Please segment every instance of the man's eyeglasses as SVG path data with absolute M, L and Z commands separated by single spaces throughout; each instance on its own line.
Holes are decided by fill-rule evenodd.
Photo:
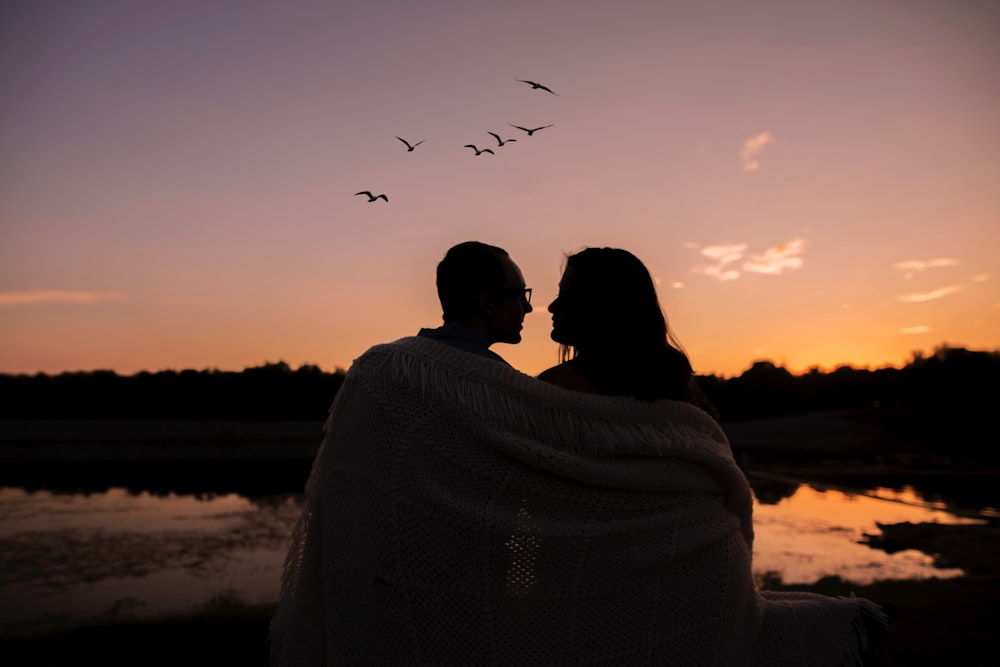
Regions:
M 507 288 L 499 290 L 499 294 L 506 296 L 510 296 L 519 297 L 523 299 L 525 303 L 530 304 L 532 293 L 532 288 L 525 287 L 523 288 Z

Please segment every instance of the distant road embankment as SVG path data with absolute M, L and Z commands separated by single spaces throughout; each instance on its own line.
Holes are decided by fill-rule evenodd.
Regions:
M 322 435 L 323 422 L 309 421 L 102 420 L 0 420 L 0 463 L 20 462 L 131 461 L 192 459 L 256 459 L 311 458 L 315 453 Z
M 197 459 L 231 459 L 310 458 L 314 456 L 322 436 L 323 421 L 111 420 L 0 420 L 0 462 L 26 462 L 41 461 L 62 462 L 103 460 L 118 461 Z M 878 451 L 892 441 L 893 431 L 858 418 L 857 411 L 840 410 L 781 417 L 723 423 L 736 455 L 771 456 L 815 456 Z

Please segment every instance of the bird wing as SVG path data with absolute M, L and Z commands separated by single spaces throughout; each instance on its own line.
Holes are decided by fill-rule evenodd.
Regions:
M 381 194 L 375 199 L 380 198 L 384 199 L 387 203 L 389 201 L 387 196 L 385 194 Z
M 402 142 L 408 147 L 412 147 L 411 146 L 406 140 L 402 138 L 397 136 L 396 138 Z
M 533 81 L 525 80 L 516 80 L 530 85 L 536 89 L 541 89 L 549 92 L 554 95 L 559 95 L 555 93 L 551 89 L 544 85 Z
M 484 149 L 480 152 L 486 152 L 491 154 L 495 154 L 493 150 L 486 148 L 488 149 Z
M 474 150 L 478 150 L 476 146 L 471 144 L 466 144 L 468 145 L 464 145 L 464 147 L 468 147 L 474 149 Z
M 527 128 L 519 126 L 513 124 L 509 124 L 512 126 L 516 128 L 526 132 L 530 132 L 531 131 Z
M 421 140 L 412 145 L 415 147 L 425 142 L 425 140 Z
M 501 141 L 500 136 L 497 134 L 492 132 L 488 132 L 488 134 L 489 134 L 495 138 L 498 142 Z
M 366 195 L 370 197 L 372 196 L 372 193 L 369 191 L 363 191 L 355 193 L 357 195 Z

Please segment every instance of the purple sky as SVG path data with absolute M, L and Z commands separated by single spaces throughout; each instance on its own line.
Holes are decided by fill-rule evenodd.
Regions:
M 344 368 L 367 347 L 440 323 L 433 269 L 449 245 L 473 238 L 508 249 L 535 291 L 536 311 L 526 319 L 523 344 L 496 348 L 518 368 L 533 374 L 557 361 L 545 305 L 554 297 L 564 254 L 592 244 L 625 247 L 640 256 L 656 277 L 667 316 L 700 373 L 737 374 L 760 358 L 798 370 L 814 365 L 896 365 L 943 342 L 985 350 L 1000 348 L 1000 128 L 1000 4 L 984 0 L 856 2 L 380 2 L 146 1 L 34 2 L 13 0 L 0 9 L 0 372 L 247 367 L 280 360 Z M 530 137 L 510 125 L 553 125 Z M 533 89 L 515 79 L 539 80 L 559 95 Z M 390 200 L 368 203 L 359 190 L 385 193 Z M 396 136 L 426 142 L 408 153 Z M 518 141 L 497 147 L 489 131 Z M 468 143 L 496 152 L 474 156 Z

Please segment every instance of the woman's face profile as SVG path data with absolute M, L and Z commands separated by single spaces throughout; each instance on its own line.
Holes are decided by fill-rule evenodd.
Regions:
M 548 305 L 548 310 L 552 315 L 552 328 L 551 337 L 555 342 L 565 345 L 579 347 L 581 334 L 583 330 L 582 324 L 583 314 L 581 295 L 578 290 L 574 272 L 572 268 L 567 268 L 564 272 L 559 284 L 558 296 Z

